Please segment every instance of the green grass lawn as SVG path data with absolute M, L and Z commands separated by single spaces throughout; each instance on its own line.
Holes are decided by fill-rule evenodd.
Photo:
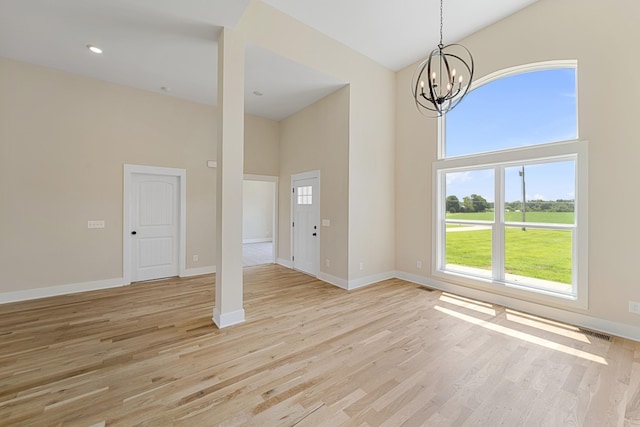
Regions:
M 526 222 L 550 223 L 569 224 L 574 223 L 574 212 L 526 212 Z M 492 221 L 494 218 L 494 212 L 472 212 L 468 213 L 446 213 L 446 219 L 473 220 L 479 220 Z M 506 212 L 505 219 L 508 222 L 522 222 L 522 212 Z
M 558 230 L 544 230 L 528 228 L 525 232 L 518 227 L 512 227 L 506 229 L 505 244 L 505 269 L 507 273 L 567 284 L 571 284 L 572 276 L 572 231 Z M 446 263 L 491 270 L 491 230 L 476 230 L 451 232 L 446 234 Z M 550 221 L 539 221 L 535 222 L 552 222 Z

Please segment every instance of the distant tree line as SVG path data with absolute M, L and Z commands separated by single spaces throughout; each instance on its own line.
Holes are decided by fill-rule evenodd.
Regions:
M 464 196 L 461 202 L 456 195 L 451 195 L 446 198 L 446 211 L 450 213 L 465 212 L 485 212 L 494 208 L 494 204 L 488 201 L 482 196 L 475 194 L 468 196 Z M 535 212 L 574 212 L 575 202 L 574 200 L 559 199 L 554 201 L 538 200 L 528 200 L 526 203 L 526 211 Z M 522 201 L 505 202 L 505 209 L 508 211 L 522 211 Z
M 574 212 L 575 204 L 575 200 L 558 199 L 554 201 L 548 200 L 528 200 L 526 203 L 526 211 L 537 212 Z M 522 201 L 517 201 L 513 202 L 505 203 L 505 208 L 511 211 L 522 210 Z

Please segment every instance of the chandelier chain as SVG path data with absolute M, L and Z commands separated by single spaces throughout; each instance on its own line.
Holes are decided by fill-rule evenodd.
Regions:
M 440 41 L 439 46 L 443 46 L 443 0 L 440 0 Z

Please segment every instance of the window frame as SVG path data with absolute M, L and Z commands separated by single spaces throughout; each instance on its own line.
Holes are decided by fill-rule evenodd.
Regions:
M 576 72 L 575 84 L 576 104 L 576 109 L 578 110 L 579 95 L 578 92 L 577 60 L 552 60 L 515 66 L 499 70 L 473 81 L 470 88 L 469 93 L 478 88 L 493 81 L 510 76 L 531 72 L 567 68 L 573 68 Z M 469 154 L 460 156 L 446 157 L 446 113 L 437 118 L 437 160 L 448 158 L 450 159 L 454 158 L 483 155 L 490 152 Z M 576 140 L 580 140 L 579 127 L 579 111 L 576 111 Z M 530 146 L 530 147 L 556 143 L 558 142 L 549 142 Z M 519 147 L 499 151 L 515 150 L 521 147 Z
M 433 198 L 433 241 L 432 274 L 436 277 L 460 284 L 535 302 L 584 309 L 588 308 L 588 157 L 588 142 L 580 139 L 546 143 L 497 151 L 444 158 L 445 148 L 445 117 L 440 117 L 438 128 L 438 158 L 432 165 Z M 572 229 L 572 293 L 567 293 L 518 284 L 505 280 L 504 267 L 505 243 L 505 230 L 513 224 L 504 221 L 504 171 L 506 167 L 562 161 L 575 161 L 575 199 L 574 224 L 568 227 L 548 226 L 537 227 L 536 223 L 526 223 L 531 228 Z M 494 169 L 494 219 L 492 225 L 492 270 L 490 278 L 446 269 L 446 173 L 485 169 Z M 497 79 L 515 74 L 558 68 L 577 67 L 577 60 L 563 60 L 525 65 L 498 71 L 475 82 L 474 88 Z M 579 115 L 576 111 L 576 121 Z M 500 269 L 500 275 L 495 274 Z

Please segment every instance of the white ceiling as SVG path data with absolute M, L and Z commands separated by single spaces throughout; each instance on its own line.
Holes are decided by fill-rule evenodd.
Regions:
M 439 25 L 440 1 L 434 0 L 262 0 L 265 2 L 315 29 L 344 44 L 392 70 L 397 71 L 418 60 L 427 56 L 439 43 Z M 528 6 L 538 0 L 443 0 L 444 44 L 453 43 Z
M 0 56 L 36 64 L 211 105 L 217 102 L 217 38 L 222 27 L 234 27 L 251 0 L 0 0 Z M 438 42 L 439 1 L 435 0 L 262 0 L 269 4 L 393 70 L 398 70 L 424 57 Z M 248 113 L 276 120 L 284 118 L 334 91 L 345 83 L 253 45 L 247 45 L 245 56 L 245 108 Z M 537 0 L 446 0 L 445 5 L 445 43 L 455 41 L 532 3 Z M 105 51 L 102 55 L 91 54 L 86 48 L 87 43 L 99 46 Z M 263 96 L 252 95 L 254 91 L 263 92 Z M 160 87 L 168 87 L 171 91 L 163 92 Z

